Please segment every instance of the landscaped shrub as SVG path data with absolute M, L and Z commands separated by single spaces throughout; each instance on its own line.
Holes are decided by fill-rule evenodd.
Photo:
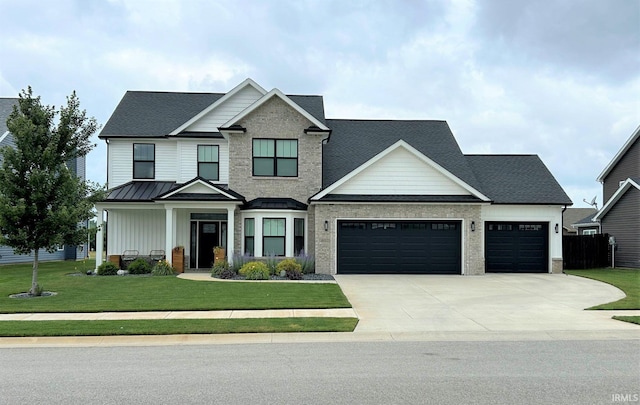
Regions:
M 307 255 L 302 249 L 296 257 L 295 255 L 295 260 L 301 265 L 302 269 L 302 273 L 307 274 L 315 272 L 315 259 L 313 255 Z
M 262 262 L 256 261 L 251 262 L 247 263 L 240 269 L 239 274 L 243 276 L 249 280 L 265 280 L 269 279 L 269 270 L 266 264 Z
M 142 258 L 138 258 L 131 262 L 127 268 L 129 274 L 149 274 L 151 271 L 151 266 L 146 260 Z
M 289 258 L 280 261 L 276 267 L 276 272 L 280 273 L 284 271 L 287 278 L 291 280 L 300 280 L 303 278 L 302 267 L 295 259 Z
M 104 276 L 117 275 L 118 268 L 114 263 L 110 262 L 103 262 L 97 269 L 97 274 L 101 276 Z
M 157 276 L 167 276 L 174 275 L 174 272 L 172 266 L 165 260 L 159 260 L 153 267 L 151 271 L 152 275 Z
M 264 261 L 269 271 L 270 275 L 274 275 L 278 272 L 277 267 L 279 261 L 273 253 L 270 253 Z
M 231 267 L 232 270 L 237 274 L 242 267 L 247 263 L 253 260 L 254 259 L 252 255 L 246 254 L 241 254 L 234 252 L 233 257 L 233 263 Z
M 230 279 L 235 277 L 236 273 L 229 265 L 226 259 L 224 260 L 220 260 L 214 263 L 211 274 L 213 278 L 214 277 L 224 279 Z

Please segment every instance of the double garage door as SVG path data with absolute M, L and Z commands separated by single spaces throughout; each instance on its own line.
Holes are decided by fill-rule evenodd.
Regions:
M 370 220 L 364 221 L 345 220 L 338 221 L 337 244 L 337 272 L 341 274 L 462 274 L 461 221 L 390 221 Z M 549 244 L 548 223 L 512 222 L 486 222 L 484 227 L 485 233 L 485 272 L 511 272 L 544 273 L 548 272 L 548 248 Z
M 418 274 L 461 274 L 461 221 L 338 221 L 337 248 L 337 258 L 338 274 L 388 274 L 395 273 Z

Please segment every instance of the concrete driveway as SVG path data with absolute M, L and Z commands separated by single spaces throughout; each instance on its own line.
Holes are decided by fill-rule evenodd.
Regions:
M 415 275 L 338 275 L 334 277 L 353 306 L 360 320 L 355 332 L 524 332 L 561 331 L 636 331 L 640 334 L 640 326 L 610 319 L 615 314 L 610 311 L 584 311 L 588 307 L 617 300 L 626 296 L 619 289 L 604 283 L 574 276 L 546 274 L 488 274 L 481 276 Z M 623 311 L 630 315 L 639 315 L 640 311 Z

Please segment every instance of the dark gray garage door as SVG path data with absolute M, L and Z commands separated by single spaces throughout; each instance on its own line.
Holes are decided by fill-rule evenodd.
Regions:
M 338 274 L 384 274 L 397 273 L 420 274 L 461 274 L 461 221 L 338 221 L 337 256 Z
M 548 223 L 540 223 L 498 222 L 486 222 L 485 227 L 485 246 L 486 272 L 511 272 L 544 273 L 548 272 Z

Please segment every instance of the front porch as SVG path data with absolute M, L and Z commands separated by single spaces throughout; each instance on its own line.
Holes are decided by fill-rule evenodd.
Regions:
M 152 252 L 164 251 L 167 261 L 174 266 L 172 251 L 181 246 L 184 250 L 184 264 L 181 270 L 194 269 L 210 270 L 214 257 L 213 249 L 218 246 L 224 248 L 230 262 L 235 248 L 234 235 L 235 213 L 238 204 L 232 203 L 208 202 L 190 202 L 178 204 L 141 203 L 115 204 L 98 204 L 98 228 L 96 250 L 96 269 L 103 261 L 105 238 L 106 240 L 106 260 L 115 255 L 122 255 L 127 251 L 137 251 L 141 255 L 148 255 Z M 106 212 L 106 223 L 103 221 Z

